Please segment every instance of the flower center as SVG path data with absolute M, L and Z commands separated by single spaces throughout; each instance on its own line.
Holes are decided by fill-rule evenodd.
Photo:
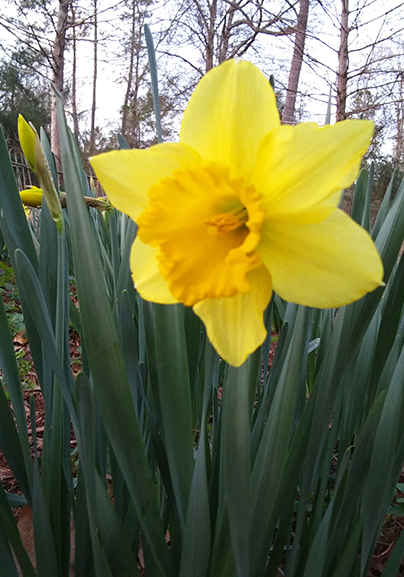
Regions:
M 222 236 L 235 229 L 247 223 L 248 219 L 248 213 L 246 207 L 236 208 L 229 212 L 215 215 L 206 222 L 209 234 Z
M 248 292 L 252 289 L 246 274 L 261 264 L 261 259 L 254 251 L 260 240 L 260 229 L 266 213 L 261 206 L 261 196 L 252 185 L 246 185 L 244 177 L 231 177 L 230 168 L 219 163 L 203 161 L 189 168 L 175 170 L 170 177 L 161 179 L 148 191 L 149 204 L 137 220 L 139 239 L 143 242 L 159 248 L 158 262 L 160 271 L 174 297 L 186 305 L 191 306 L 207 298 L 220 298 Z

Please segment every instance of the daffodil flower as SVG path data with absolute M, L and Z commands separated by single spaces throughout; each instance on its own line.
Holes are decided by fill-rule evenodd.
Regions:
M 91 159 L 91 163 L 112 204 L 136 220 L 139 232 L 131 251 L 131 268 L 135 286 L 145 300 L 167 304 L 179 302 L 192 307 L 205 325 L 209 339 L 220 355 L 232 365 L 239 366 L 267 337 L 262 315 L 274 291 L 288 301 L 319 308 L 338 307 L 358 299 L 382 283 L 383 270 L 380 258 L 368 234 L 337 207 L 342 189 L 348 187 L 357 176 L 362 156 L 369 145 L 373 130 L 372 122 L 351 120 L 324 127 L 309 123 L 292 126 L 281 125 L 272 87 L 257 68 L 247 62 L 228 61 L 210 72 L 201 80 L 186 109 L 182 123 L 179 143 L 162 143 L 145 150 L 124 150 L 105 153 Z

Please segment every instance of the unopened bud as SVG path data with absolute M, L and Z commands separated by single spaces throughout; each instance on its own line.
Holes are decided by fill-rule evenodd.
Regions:
M 28 207 L 37 208 L 42 205 L 43 196 L 43 192 L 42 188 L 39 188 L 35 186 L 20 191 L 20 196 L 23 204 Z
M 38 179 L 41 185 L 51 216 L 55 223 L 59 233 L 61 233 L 63 229 L 63 215 L 58 192 L 56 191 L 48 162 L 42 147 L 38 134 L 36 132 L 35 137 L 35 162 Z
M 27 122 L 21 114 L 20 114 L 18 118 L 18 132 L 21 148 L 26 159 L 32 171 L 36 173 L 35 156 L 35 138 L 36 132 L 34 128 L 29 124 Z

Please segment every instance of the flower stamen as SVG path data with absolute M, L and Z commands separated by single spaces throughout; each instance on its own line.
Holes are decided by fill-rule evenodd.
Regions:
M 208 233 L 212 235 L 223 236 L 229 232 L 243 226 L 248 220 L 248 213 L 245 207 L 240 208 L 236 207 L 234 210 L 224 213 L 217 214 L 212 217 L 205 223 L 208 227 Z

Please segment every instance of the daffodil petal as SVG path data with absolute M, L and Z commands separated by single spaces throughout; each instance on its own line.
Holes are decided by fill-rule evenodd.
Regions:
M 124 150 L 108 152 L 91 158 L 90 162 L 110 201 L 117 209 L 127 214 L 135 220 L 146 207 L 148 202 L 147 193 L 151 186 L 160 179 L 171 175 L 173 171 L 181 167 L 193 166 L 191 165 L 200 159 L 199 155 L 188 146 L 177 143 L 166 143 L 157 145 L 145 150 Z
M 154 248 L 141 242 L 139 238 L 136 238 L 132 246 L 130 258 L 130 266 L 134 283 L 136 288 L 143 299 L 162 304 L 173 304 L 178 301 L 171 295 L 166 282 L 160 274 L 156 258 L 159 252 L 159 248 Z
M 274 291 L 286 300 L 300 304 L 320 308 L 338 307 L 355 301 L 382 284 L 383 267 L 376 249 L 368 233 L 341 211 L 337 209 L 328 218 L 321 222 L 307 225 L 299 225 L 268 220 L 261 229 L 261 242 L 257 250 L 272 276 Z
M 199 83 L 185 111 L 180 132 L 180 141 L 194 148 L 206 160 L 222 162 L 232 167 L 235 173 L 248 177 L 254 164 L 258 146 L 264 135 L 280 124 L 275 96 L 269 82 L 261 72 L 249 62 L 241 62 L 230 60 L 207 73 Z
M 254 185 L 264 196 L 263 205 L 267 210 L 271 219 L 278 219 L 289 222 L 308 223 L 322 220 L 332 213 L 338 204 L 341 190 L 351 185 L 358 174 L 362 157 L 369 145 L 373 132 L 373 122 L 364 120 L 349 120 L 330 126 L 320 127 L 314 123 L 307 123 L 294 126 L 280 126 L 265 137 L 260 145 L 253 176 Z
M 248 355 L 257 349 L 265 339 L 267 333 L 263 320 L 264 311 L 268 304 L 272 293 L 271 277 L 268 271 L 263 265 L 247 273 L 253 289 L 248 294 L 238 294 L 232 297 L 219 299 L 207 299 L 193 306 L 194 312 L 200 317 L 206 327 L 208 338 L 221 357 L 231 365 L 239 366 L 247 359 Z

